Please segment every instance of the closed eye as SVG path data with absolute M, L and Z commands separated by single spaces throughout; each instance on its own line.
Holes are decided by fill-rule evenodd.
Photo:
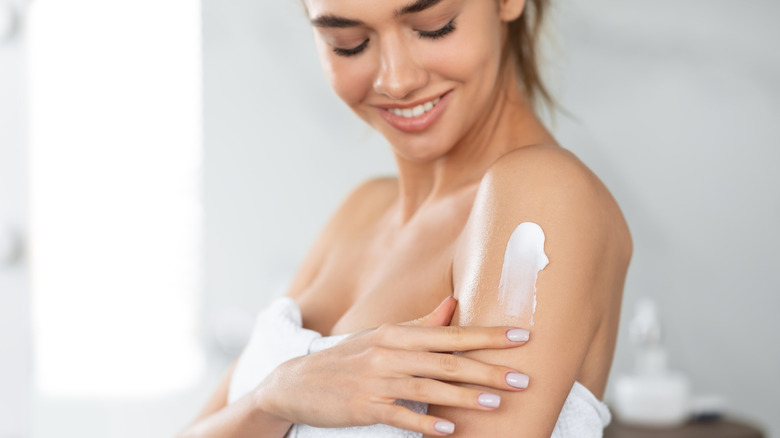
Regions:
M 438 39 L 443 37 L 455 31 L 455 19 L 453 19 L 440 29 L 433 31 L 417 31 L 420 38 L 434 39 Z
M 370 39 L 366 39 L 363 43 L 356 47 L 351 49 L 346 49 L 334 47 L 333 50 L 337 55 L 347 57 L 356 55 L 363 51 L 367 46 Z
M 421 38 L 435 40 L 443 37 L 455 31 L 455 19 L 453 19 L 440 29 L 433 31 L 417 31 L 419 37 Z M 334 53 L 340 56 L 349 57 L 360 54 L 367 46 L 370 40 L 371 39 L 367 39 L 357 47 L 349 49 L 334 47 L 333 49 Z

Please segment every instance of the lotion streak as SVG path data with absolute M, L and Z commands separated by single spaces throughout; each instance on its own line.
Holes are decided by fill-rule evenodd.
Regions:
M 545 234 L 538 224 L 531 222 L 524 222 L 517 226 L 510 237 L 505 254 L 499 288 L 499 300 L 505 314 L 528 322 L 530 326 L 534 325 L 533 318 L 536 308 L 537 301 L 536 294 L 536 283 L 539 271 L 545 268 L 550 261 L 544 251 Z

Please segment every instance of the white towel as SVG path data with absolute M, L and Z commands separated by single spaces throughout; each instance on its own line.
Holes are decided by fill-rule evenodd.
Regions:
M 606 404 L 601 401 L 586 387 L 579 382 L 575 381 L 562 409 L 553 432 L 550 438 L 602 438 L 603 430 L 611 421 L 611 414 Z
M 293 358 L 306 355 L 313 340 L 322 337 L 318 332 L 302 328 L 302 319 L 300 311 L 295 302 L 290 297 L 280 297 L 274 301 L 264 310 L 258 314 L 250 340 L 239 358 L 229 386 L 228 403 L 232 403 L 254 390 L 273 370 L 283 363 Z

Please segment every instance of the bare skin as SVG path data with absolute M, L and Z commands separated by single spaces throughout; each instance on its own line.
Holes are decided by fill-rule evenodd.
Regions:
M 443 436 L 433 428 L 436 421 L 447 420 L 456 424 L 454 435 L 463 437 L 506 436 L 549 437 L 575 379 L 602 398 L 614 351 L 624 282 L 632 250 L 630 233 L 617 204 L 599 179 L 571 153 L 559 146 L 534 113 L 514 78 L 514 67 L 499 60 L 506 23 L 517 18 L 525 7 L 522 0 L 444 0 L 415 14 L 397 14 L 408 1 L 310 0 L 305 2 L 311 20 L 330 15 L 358 20 L 361 25 L 335 28 L 315 25 L 315 37 L 325 71 L 335 91 L 354 112 L 388 139 L 396 159 L 399 177 L 368 180 L 348 197 L 323 230 L 299 270 L 288 293 L 301 307 L 304 327 L 326 334 L 362 333 L 324 352 L 292 360 L 277 369 L 252 395 L 226 408 L 228 374 L 200 417 L 182 436 L 236 436 L 281 437 L 293 423 L 339 427 L 380 422 L 419 431 L 428 436 Z M 551 263 L 537 278 L 539 305 L 529 343 L 517 349 L 500 339 L 502 330 L 523 324 L 505 316 L 497 298 L 502 259 L 511 230 L 525 220 L 540 224 L 547 237 L 545 248 Z M 383 104 L 413 104 L 446 92 L 452 93 L 442 116 L 423 132 L 409 133 L 389 124 L 381 115 Z M 413 394 L 389 394 L 378 375 L 427 376 L 425 383 L 446 385 Z M 459 300 L 436 311 L 426 324 L 464 326 L 462 330 L 426 335 L 424 324 L 398 325 L 427 314 L 449 295 Z M 427 416 L 386 415 L 394 397 L 431 403 Z M 503 381 L 486 381 L 482 376 L 515 370 L 531 377 L 526 390 L 510 389 Z M 458 29 L 445 37 L 427 42 L 418 35 L 420 29 L 438 29 L 457 16 Z M 501 407 L 488 410 L 473 402 L 480 391 L 501 394 Z M 464 351 L 448 364 L 439 360 L 437 373 L 420 374 L 441 351 Z M 365 46 L 358 58 L 334 54 L 334 48 L 347 49 Z M 370 397 L 377 396 L 357 407 L 344 399 Z M 469 347 L 449 350 L 453 335 Z M 317 409 L 297 409 L 301 399 L 310 400 Z M 501 326 L 500 330 L 486 337 L 482 327 Z M 327 396 L 347 387 L 348 395 L 332 399 Z M 350 385 L 349 374 L 365 384 Z M 350 369 L 348 374 L 321 370 Z

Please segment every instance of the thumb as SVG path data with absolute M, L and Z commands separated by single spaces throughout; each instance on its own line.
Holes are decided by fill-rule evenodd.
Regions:
M 453 296 L 448 296 L 445 300 L 441 302 L 437 308 L 427 315 L 417 319 L 403 323 L 403 325 L 416 326 L 446 326 L 450 324 L 455 308 L 457 305 L 457 301 Z

